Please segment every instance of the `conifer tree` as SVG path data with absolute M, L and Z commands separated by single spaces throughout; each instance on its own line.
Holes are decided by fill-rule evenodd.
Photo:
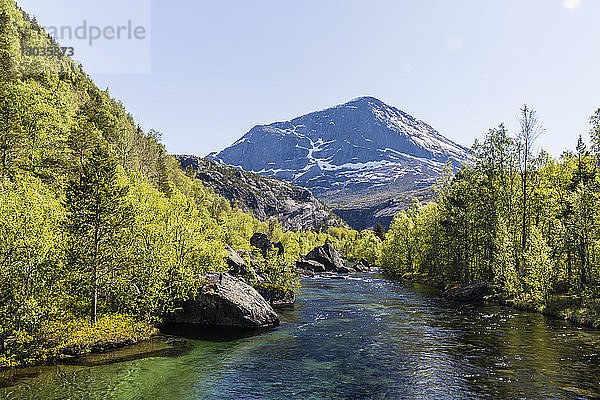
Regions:
M 385 239 L 385 230 L 379 221 L 377 223 L 374 230 L 375 235 L 381 240 L 384 241 Z
M 91 302 L 90 316 L 93 323 L 97 321 L 99 295 L 104 281 L 108 274 L 118 269 L 122 262 L 119 250 L 123 245 L 124 232 L 133 222 L 133 210 L 126 200 L 128 188 L 118 185 L 117 164 L 105 147 L 97 146 L 83 167 L 80 176 L 70 182 L 67 189 L 65 204 L 67 211 L 66 229 L 69 235 L 69 261 L 76 275 L 80 273 L 90 290 Z

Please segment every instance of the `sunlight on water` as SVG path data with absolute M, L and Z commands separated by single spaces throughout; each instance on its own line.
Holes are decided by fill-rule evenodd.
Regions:
M 5 375 L 1 381 L 0 398 L 21 399 L 271 399 L 291 398 L 312 399 L 432 399 L 584 399 L 600 397 L 600 332 L 576 328 L 559 321 L 548 320 L 541 315 L 517 311 L 492 305 L 452 304 L 430 292 L 372 275 L 360 275 L 341 280 L 317 278 L 305 280 L 303 290 L 294 309 L 282 311 L 282 326 L 265 334 L 223 342 L 170 338 L 164 338 L 116 352 L 87 358 L 74 364 L 24 370 Z

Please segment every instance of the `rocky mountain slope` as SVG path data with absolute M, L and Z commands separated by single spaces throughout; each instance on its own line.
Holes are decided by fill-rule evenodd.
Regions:
M 193 169 L 197 179 L 201 180 L 203 184 L 228 200 L 232 205 L 252 214 L 262 221 L 266 221 L 272 217 L 276 217 L 285 228 L 301 230 L 325 228 L 332 226 L 348 226 L 308 190 L 285 182 L 232 168 L 214 161 L 189 155 L 177 155 L 176 158 L 183 169 Z
M 447 139 L 429 125 L 392 106 L 372 97 L 361 97 L 344 104 L 296 118 L 290 121 L 256 126 L 235 143 L 218 153 L 211 153 L 208 157 L 243 170 L 283 180 L 309 189 L 359 229 L 373 226 L 376 221 L 388 224 L 395 211 L 411 203 L 414 196 L 428 197 L 429 190 L 441 173 L 447 161 L 455 168 L 468 160 L 468 149 Z

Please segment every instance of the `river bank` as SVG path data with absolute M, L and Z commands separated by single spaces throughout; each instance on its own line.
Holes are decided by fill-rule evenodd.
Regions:
M 203 399 L 251 399 L 272 400 L 284 398 L 321 399 L 356 398 L 395 398 L 455 400 L 464 399 L 546 399 L 585 400 L 599 397 L 600 359 L 597 354 L 600 343 L 599 331 L 573 328 L 572 324 L 544 317 L 540 314 L 520 311 L 490 303 L 464 304 L 447 301 L 428 288 L 410 285 L 375 274 L 351 274 L 339 279 L 318 276 L 302 279 L 302 292 L 293 308 L 280 311 L 281 325 L 261 334 L 235 338 L 225 341 L 214 338 L 166 339 L 170 341 L 163 347 L 161 335 L 141 344 L 100 355 L 89 356 L 52 366 L 20 371 L 0 389 L 0 398 L 13 399 L 158 399 L 188 400 Z
M 12 342 L 4 344 L 12 346 L 13 352 L 3 354 L 0 358 L 0 372 L 16 368 L 47 365 L 96 354 L 102 354 L 145 342 L 160 334 L 159 329 L 152 324 L 136 320 L 125 315 L 110 315 L 102 318 L 94 325 L 85 320 L 73 320 L 64 323 L 48 325 L 44 336 L 37 338 L 25 336 L 11 338 Z M 486 303 L 506 306 L 516 310 L 540 313 L 555 319 L 567 321 L 581 327 L 600 329 L 600 305 L 574 296 L 554 296 L 548 304 L 542 307 L 524 298 L 508 298 L 493 292 L 479 299 Z M 405 275 L 401 277 L 389 277 L 413 284 L 423 285 L 431 289 L 437 296 L 450 288 L 460 289 L 461 285 L 452 285 L 444 284 L 438 280 L 424 275 Z M 353 276 L 336 275 L 336 277 L 349 279 Z M 226 340 L 213 335 L 213 340 Z M 331 279 L 330 275 L 318 278 Z
M 86 318 L 49 322 L 45 323 L 38 336 L 34 337 L 27 334 L 18 334 L 4 341 L 3 350 L 0 356 L 0 372 L 15 368 L 45 365 L 93 354 L 104 353 L 146 341 L 159 333 L 158 329 L 152 324 L 124 315 L 114 314 L 101 317 L 94 325 Z
M 547 305 L 539 305 L 524 296 L 517 298 L 511 298 L 499 293 L 495 293 L 493 292 L 481 297 L 483 301 L 513 308 L 517 310 L 540 313 L 546 316 L 570 322 L 577 326 L 596 329 L 600 329 L 600 299 L 585 299 L 579 296 L 569 295 L 553 295 Z M 429 286 L 438 290 L 440 294 L 450 288 L 461 288 L 460 284 L 447 284 L 442 282 L 437 278 L 416 274 L 406 274 L 398 278 L 406 282 L 419 284 Z M 493 291 L 493 286 L 489 286 Z
M 159 333 L 159 329 L 172 332 L 176 335 L 180 331 L 209 329 L 215 331 L 222 327 L 225 331 L 268 329 L 279 325 L 280 319 L 271 304 L 282 306 L 294 301 L 295 296 L 272 285 L 259 287 L 263 295 L 244 281 L 226 273 L 203 273 L 201 283 L 192 299 L 174 303 L 172 310 L 166 311 L 154 322 L 120 314 L 105 314 L 92 323 L 89 317 L 50 319 L 41 322 L 35 336 L 18 331 L 10 337 L 1 341 L 0 352 L 0 370 L 52 363 L 66 358 L 77 357 L 109 351 L 145 341 Z

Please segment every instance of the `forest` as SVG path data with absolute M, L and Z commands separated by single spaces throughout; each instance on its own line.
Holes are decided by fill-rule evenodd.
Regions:
M 13 0 L 0 0 L 0 247 L 0 368 L 37 364 L 65 354 L 81 354 L 106 342 L 128 340 L 135 343 L 152 335 L 162 316 L 180 302 L 194 296 L 202 282 L 201 274 L 208 271 L 227 271 L 226 248 L 251 250 L 250 237 L 256 232 L 267 233 L 272 240 L 283 242 L 285 254 L 263 262 L 270 285 L 286 288 L 298 288 L 295 260 L 319 244 L 332 241 L 349 259 L 368 257 L 372 263 L 378 258 L 381 242 L 372 232 L 323 227 L 319 232 L 284 231 L 277 221 L 262 222 L 238 210 L 181 170 L 174 158 L 167 154 L 157 131 L 143 132 L 121 103 L 111 98 L 108 90 L 99 90 L 82 67 L 57 51 L 52 57 L 35 57 L 21 51 L 22 46 L 58 46 Z
M 543 311 L 562 302 L 590 313 L 589 317 L 598 321 L 600 242 L 599 205 L 600 195 L 600 109 L 591 118 L 591 147 L 587 146 L 580 135 L 574 151 L 566 151 L 556 160 L 543 150 L 536 150 L 543 138 L 543 130 L 534 110 L 524 105 L 520 113 L 520 130 L 516 136 L 510 136 L 503 124 L 490 130 L 482 141 L 477 141 L 472 148 L 472 165 L 464 165 L 455 174 L 448 169 L 437 186 L 435 201 L 425 204 L 418 203 L 395 217 L 385 240 L 381 262 L 388 273 L 416 280 L 433 282 L 441 286 L 456 283 L 486 282 L 492 284 L 496 295 L 511 304 Z

